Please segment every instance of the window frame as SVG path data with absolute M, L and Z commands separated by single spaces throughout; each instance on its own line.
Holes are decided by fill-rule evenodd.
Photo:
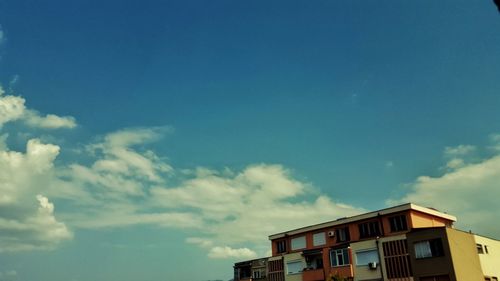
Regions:
M 400 215 L 392 216 L 388 218 L 390 227 L 390 230 L 392 233 L 397 232 L 407 231 L 408 229 L 407 217 L 406 214 L 404 214 Z
M 317 232 L 319 233 L 314 233 L 312 238 L 313 242 L 313 246 L 319 246 L 326 245 L 326 232 Z M 322 243 L 316 244 L 316 237 L 321 237 L 320 242 Z M 318 236 L 320 235 L 322 234 L 322 236 Z
M 479 254 L 484 254 L 484 249 L 482 244 L 476 243 L 476 247 L 478 255 Z
M 376 262 L 378 265 L 380 262 L 378 249 L 377 248 L 373 248 L 371 249 L 366 249 L 360 250 L 355 252 L 356 262 L 356 266 L 367 266 L 372 262 Z M 370 252 L 370 253 L 374 252 L 376 258 L 374 260 L 370 260 L 365 263 L 360 263 L 358 258 L 358 254 L 362 254 L 367 253 Z
M 290 248 L 293 251 L 307 248 L 307 240 L 305 235 L 301 236 L 295 237 L 291 239 Z M 300 243 L 298 246 L 297 243 Z
M 343 266 L 350 265 L 349 248 L 339 248 L 337 249 L 331 249 L 330 252 L 330 263 L 331 267 L 339 267 Z M 342 255 L 342 263 L 340 263 L 338 257 Z
M 287 241 L 285 240 L 280 240 L 276 241 L 276 247 L 277 253 L 286 253 L 287 251 Z
M 440 257 L 444 256 L 444 249 L 443 244 L 441 238 L 436 238 L 432 239 L 424 240 L 413 243 L 413 245 L 415 253 L 415 259 L 422 259 Z M 424 256 L 419 256 L 419 252 L 423 252 L 421 251 L 417 251 L 417 245 L 425 245 L 428 247 L 427 251 Z
M 293 260 L 291 261 L 287 261 L 286 264 L 286 269 L 287 275 L 291 275 L 298 274 L 302 273 L 304 268 L 304 264 L 302 260 Z M 289 265 L 292 264 L 297 264 L 300 263 L 299 270 L 295 272 L 293 272 L 289 271 Z
M 350 241 L 350 238 L 349 227 L 343 227 L 335 230 L 336 234 L 335 232 L 337 238 L 337 242 L 346 242 Z
M 358 224 L 360 239 L 369 238 L 380 236 L 381 236 L 380 222 L 377 220 L 374 221 L 370 221 L 361 223 Z

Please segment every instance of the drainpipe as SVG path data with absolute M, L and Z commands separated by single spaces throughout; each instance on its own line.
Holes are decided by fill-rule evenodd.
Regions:
M 379 238 L 377 235 L 376 242 L 377 252 L 379 260 L 380 266 L 380 271 L 382 279 L 383 280 L 385 280 L 384 274 L 382 266 L 382 261 L 380 251 Z

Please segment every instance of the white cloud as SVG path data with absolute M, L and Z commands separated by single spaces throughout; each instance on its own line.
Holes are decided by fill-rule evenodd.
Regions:
M 178 229 L 191 229 L 204 238 L 192 237 L 186 239 L 186 243 L 193 244 L 205 249 L 214 248 L 210 255 L 219 257 L 246 254 L 240 250 L 222 254 L 224 247 L 217 247 L 213 245 L 238 246 L 244 244 L 255 248 L 264 254 L 268 247 L 267 235 L 308 224 L 317 223 L 361 212 L 360 209 L 334 202 L 324 195 L 317 195 L 312 200 L 307 198 L 315 193 L 309 184 L 296 180 L 289 170 L 280 165 L 269 165 L 265 164 L 251 165 L 239 172 L 226 169 L 219 171 L 206 168 L 198 168 L 192 171 L 176 173 L 174 168 L 150 151 L 140 149 L 141 144 L 158 138 L 158 132 L 154 129 L 128 129 L 107 135 L 101 142 L 89 146 L 96 159 L 91 165 L 73 164 L 64 173 L 64 178 L 59 184 L 61 190 L 70 187 L 84 192 L 70 192 L 63 196 L 76 204 L 73 213 L 67 210 L 62 217 L 74 227 L 87 228 L 129 227 L 133 225 L 147 224 Z M 53 192 L 51 196 L 58 196 L 58 192 Z
M 500 216 L 500 209 L 496 208 L 498 198 L 500 198 L 500 155 L 496 155 L 474 163 L 466 164 L 462 162 L 458 163 L 455 169 L 446 172 L 442 175 L 437 177 L 423 176 L 419 177 L 411 186 L 410 192 L 402 199 L 398 202 L 412 202 L 426 206 L 435 206 L 441 210 L 457 216 L 458 220 L 457 226 L 466 230 L 470 229 L 481 234 L 490 235 L 496 237 L 500 236 L 500 228 L 498 224 L 492 223 L 498 220 Z
M 228 246 L 223 246 L 225 247 L 216 247 L 212 248 L 208 254 L 208 257 L 218 259 L 234 258 L 241 259 L 252 259 L 257 257 L 257 254 L 253 251 L 247 248 L 242 248 L 234 249 Z
M 190 237 L 186 238 L 186 243 L 193 244 L 197 245 L 203 248 L 208 248 L 212 247 L 213 243 L 213 241 L 209 239 L 197 237 Z
M 47 129 L 70 128 L 76 128 L 76 122 L 74 118 L 70 116 L 59 117 L 59 116 L 52 114 L 47 114 L 46 116 L 42 116 L 37 112 L 33 110 L 26 110 L 24 116 L 24 120 L 29 126 Z
M 59 147 L 48 144 L 42 144 L 39 140 L 33 139 L 28 142 L 25 154 L 19 152 L 0 150 L 0 179 L 2 183 L 0 187 L 0 234 L 0 252 L 40 249 L 50 249 L 56 246 L 60 242 L 71 238 L 72 234 L 64 223 L 57 221 L 54 215 L 54 206 L 45 196 L 39 195 L 46 190 L 53 173 L 53 162 L 59 151 Z
M 9 151 L 5 141 L 5 136 L 0 139 L 0 177 L 4 183 L 0 188 L 0 227 L 8 232 L 0 236 L 0 251 L 9 251 L 52 248 L 62 241 L 70 239 L 72 235 L 66 224 L 74 228 L 115 228 L 146 224 L 176 229 L 191 229 L 204 239 L 193 237 L 186 239 L 186 243 L 194 244 L 209 251 L 210 258 L 239 257 L 256 257 L 256 252 L 240 245 L 252 247 L 262 253 L 268 250 L 267 235 L 308 224 L 316 223 L 358 213 L 363 210 L 335 202 L 326 196 L 318 194 L 309 184 L 295 179 L 291 171 L 280 165 L 253 164 L 238 172 L 227 168 L 220 171 L 202 167 L 193 170 L 177 172 L 167 161 L 144 147 L 171 130 L 167 127 L 126 129 L 108 134 L 98 142 L 87 146 L 87 155 L 95 159 L 89 163 L 77 163 L 53 166 L 60 149 L 57 145 L 43 144 L 38 138 L 28 141 L 26 153 Z M 0 109 L 0 124 L 22 119 L 29 125 L 41 128 L 70 128 L 77 125 L 72 117 L 60 117 L 50 114 L 44 117 L 34 110 L 24 108 L 25 100 L 19 97 L 1 95 L 0 100 L 4 105 Z M 54 204 L 49 198 L 57 205 L 59 200 L 65 200 L 65 209 L 58 211 L 58 221 L 54 214 Z
M 24 106 L 25 101 L 23 98 L 9 95 L 4 95 L 5 92 L 0 84 L 0 129 L 5 123 L 19 119 L 23 116 L 25 109 L 25 104 Z
M 444 153 L 446 157 L 454 158 L 458 157 L 462 157 L 471 153 L 475 151 L 476 149 L 476 147 L 471 145 L 459 145 L 455 147 L 445 147 L 445 149 Z
M 5 95 L 5 91 L 0 84 L 0 128 L 8 122 L 19 120 L 23 120 L 28 125 L 32 127 L 47 129 L 70 128 L 76 127 L 76 123 L 74 118 L 70 116 L 61 117 L 53 114 L 49 114 L 45 116 L 41 116 L 37 111 L 25 108 L 25 99 L 19 96 Z
M 490 134 L 490 139 L 493 145 L 492 146 L 493 150 L 500 152 L 500 134 L 492 134 L 491 136 Z

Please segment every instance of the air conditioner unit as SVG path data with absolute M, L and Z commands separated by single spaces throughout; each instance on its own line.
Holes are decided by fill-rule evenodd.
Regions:
M 371 262 L 369 263 L 368 264 L 369 268 L 372 269 L 376 269 L 377 267 L 377 262 Z
M 334 237 L 335 235 L 335 231 L 329 231 L 328 234 L 329 237 Z

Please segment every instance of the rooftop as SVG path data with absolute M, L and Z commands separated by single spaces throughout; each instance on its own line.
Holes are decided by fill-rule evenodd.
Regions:
M 427 214 L 434 216 L 443 218 L 454 222 L 457 220 L 455 216 L 440 212 L 434 208 L 424 207 L 411 203 L 407 203 L 401 205 L 370 212 L 354 216 L 341 218 L 331 221 L 313 225 L 275 234 L 269 236 L 269 239 L 272 240 L 280 238 L 287 236 L 299 234 L 305 232 L 312 231 L 335 226 L 353 222 L 373 218 L 382 215 L 384 215 L 401 212 L 403 211 L 412 210 Z

